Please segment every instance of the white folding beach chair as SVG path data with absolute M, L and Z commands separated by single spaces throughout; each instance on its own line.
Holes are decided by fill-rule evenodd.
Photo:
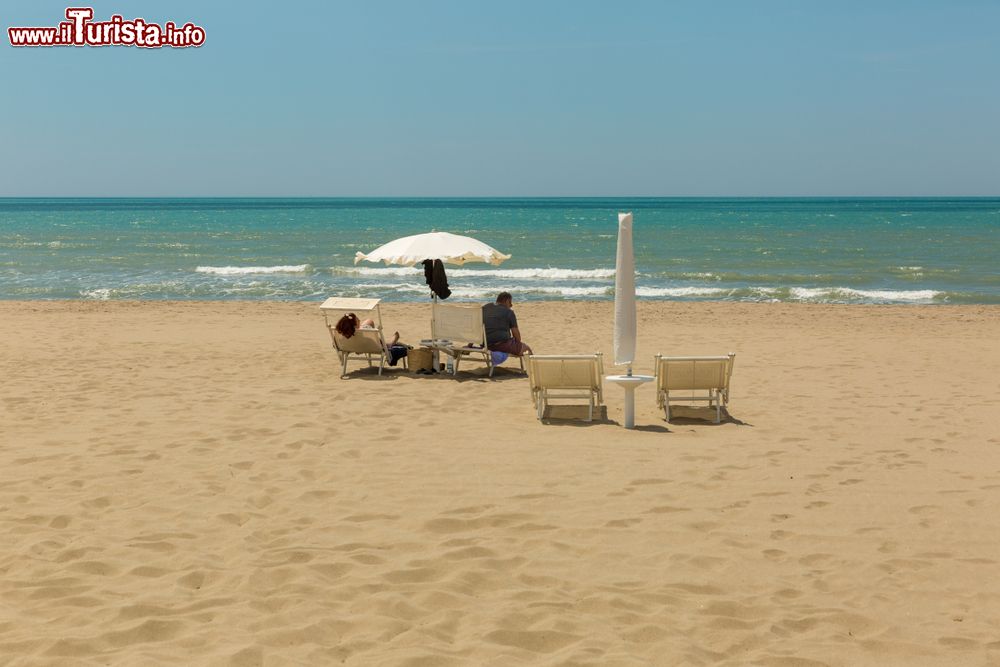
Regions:
M 369 367 L 373 365 L 373 361 L 377 356 L 379 363 L 379 374 L 380 376 L 387 360 L 387 349 L 382 332 L 382 324 L 379 304 L 381 299 L 372 299 L 337 297 L 330 297 L 320 306 L 335 349 L 342 364 L 342 377 L 346 376 L 348 363 L 352 356 L 366 360 Z M 333 327 L 342 316 L 354 312 L 360 320 L 375 319 L 376 329 L 357 329 L 354 335 L 349 339 L 336 332 Z M 403 361 L 405 367 L 407 362 L 404 356 Z
M 457 374 L 460 362 L 465 358 L 487 364 L 489 377 L 493 375 L 494 367 L 491 353 L 486 346 L 486 338 L 481 305 L 447 304 L 434 301 L 432 308 L 431 335 L 435 342 L 449 341 L 450 345 L 439 347 L 440 350 L 454 357 L 454 373 Z M 523 358 L 520 369 L 524 370 Z
M 655 364 L 657 395 L 657 406 L 664 409 L 666 420 L 670 421 L 671 417 L 670 402 L 686 402 L 707 401 L 710 408 L 714 406 L 716 410 L 715 424 L 721 423 L 721 408 L 728 405 L 730 382 L 736 353 L 731 353 L 725 356 L 687 357 L 670 357 L 656 354 Z M 677 395 L 676 392 L 690 392 L 684 395 Z
M 602 381 L 603 375 L 603 356 L 599 353 L 588 355 L 532 355 L 527 358 L 529 384 L 538 419 L 542 419 L 551 399 L 586 399 L 589 406 L 587 421 L 592 421 L 594 409 L 603 403 Z

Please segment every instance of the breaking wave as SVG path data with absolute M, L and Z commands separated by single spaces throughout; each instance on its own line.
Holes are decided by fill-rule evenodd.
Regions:
M 248 266 L 244 267 L 232 266 L 215 267 L 211 266 L 200 266 L 196 268 L 196 272 L 217 275 L 246 275 L 263 274 L 286 273 L 305 273 L 310 269 L 310 265 L 304 264 L 302 265 L 262 266 Z
M 447 277 L 478 277 L 490 279 L 496 278 L 518 280 L 540 279 L 547 280 L 601 280 L 614 279 L 615 269 L 589 269 L 537 268 L 513 269 L 470 269 L 446 267 Z M 331 267 L 331 271 L 336 275 L 353 275 L 377 277 L 386 276 L 395 276 L 412 277 L 423 272 L 421 266 L 415 267 Z
M 916 302 L 932 303 L 945 293 L 934 290 L 861 290 L 843 287 L 825 288 L 806 288 L 794 287 L 789 290 L 789 294 L 792 299 L 806 301 L 831 302 L 873 302 L 877 303 Z

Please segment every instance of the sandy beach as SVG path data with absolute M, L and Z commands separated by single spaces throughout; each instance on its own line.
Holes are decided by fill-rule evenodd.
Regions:
M 596 422 L 536 421 L 525 377 L 504 369 L 492 381 L 473 363 L 455 379 L 389 371 L 381 378 L 354 362 L 343 380 L 316 302 L 6 302 L 0 302 L 0 653 L 1 665 L 980 665 L 1000 663 L 1000 306 L 893 306 L 640 302 L 637 372 L 652 372 L 653 354 L 736 354 L 729 419 L 714 426 L 703 407 L 667 424 L 648 385 L 637 392 L 636 431 L 623 430 L 621 389 L 605 386 L 606 408 Z M 522 333 L 538 353 L 611 352 L 611 302 L 516 303 Z M 384 304 L 385 327 L 412 343 L 429 335 L 429 304 Z

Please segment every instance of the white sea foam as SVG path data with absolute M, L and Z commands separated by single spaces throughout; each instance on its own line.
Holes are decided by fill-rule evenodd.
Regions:
M 108 288 L 98 288 L 96 289 L 80 291 L 80 294 L 83 298 L 99 300 L 108 300 L 111 298 L 112 290 Z
M 609 286 L 569 287 L 562 288 L 537 286 L 533 287 L 516 289 L 519 295 L 541 295 L 575 297 L 608 296 L 613 294 L 613 288 Z M 364 293 L 370 291 L 385 294 L 389 291 L 426 294 L 430 294 L 428 286 L 424 284 L 406 283 L 361 283 L 353 287 Z M 453 295 L 462 298 L 493 298 L 504 286 L 490 286 L 474 287 L 452 284 L 450 288 Z
M 686 279 L 707 279 L 717 281 L 723 279 L 719 275 L 709 272 L 685 272 L 678 274 L 680 277 Z
M 822 288 L 808 288 L 792 287 L 789 294 L 793 299 L 804 300 L 831 301 L 848 301 L 865 300 L 881 302 L 930 302 L 943 293 L 935 290 L 858 290 L 844 287 Z
M 205 266 L 200 266 L 196 268 L 196 272 L 217 275 L 239 275 L 262 274 L 285 273 L 303 273 L 309 270 L 310 266 L 307 263 L 303 265 L 263 266 L 248 266 L 244 267 L 230 266 L 219 267 Z
M 136 247 L 165 248 L 191 248 L 190 244 L 175 242 L 145 242 L 143 243 L 135 243 Z
M 531 280 L 535 279 L 548 280 L 606 280 L 615 277 L 615 269 L 575 269 L 549 268 L 501 269 L 470 269 L 446 267 L 447 277 L 479 277 L 489 279 Z M 338 275 L 354 275 L 376 277 L 402 276 L 409 277 L 422 274 L 422 266 L 412 267 L 331 267 L 331 271 Z
M 636 291 L 637 296 L 644 297 L 685 297 L 716 296 L 727 293 L 729 291 L 721 288 L 688 286 L 684 287 L 651 287 L 637 286 Z
M 430 293 L 430 288 L 425 284 L 395 283 L 361 283 L 352 286 L 359 290 L 379 290 L 383 292 L 390 290 L 409 292 Z
M 613 289 L 609 286 L 594 286 L 590 287 L 567 287 L 563 288 L 545 287 L 520 288 L 516 290 L 518 295 L 544 295 L 570 297 L 585 297 L 608 296 L 613 294 Z M 457 287 L 453 286 L 451 288 L 454 295 L 464 298 L 493 298 L 501 288 L 497 287 L 469 288 L 461 286 Z

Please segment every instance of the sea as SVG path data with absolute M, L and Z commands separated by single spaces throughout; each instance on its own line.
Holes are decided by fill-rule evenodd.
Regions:
M 454 301 L 485 301 L 504 289 L 520 300 L 613 300 L 618 212 L 633 212 L 637 297 L 650 300 L 894 304 L 1000 304 L 1000 198 L 170 198 L 0 198 L 0 300 L 248 300 L 319 301 L 329 296 L 379 297 L 387 301 L 425 301 L 431 298 L 420 267 L 382 266 L 353 259 L 399 237 L 436 230 L 474 237 L 513 257 L 499 266 L 476 264 L 446 268 Z

